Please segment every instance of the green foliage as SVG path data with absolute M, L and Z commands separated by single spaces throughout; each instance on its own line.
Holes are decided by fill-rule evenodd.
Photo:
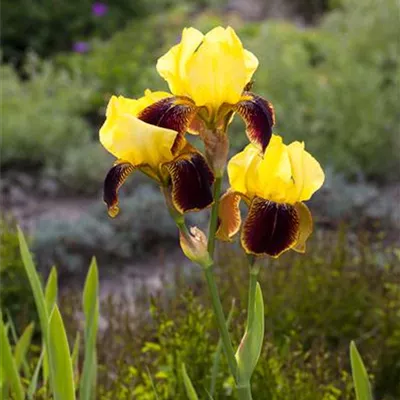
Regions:
M 48 343 L 45 344 L 49 355 L 49 363 L 51 372 L 52 380 L 51 386 L 53 391 L 55 400 L 75 400 L 75 392 L 71 357 L 66 333 L 61 315 L 57 305 L 55 305 L 49 316 L 48 325 Z
M 96 262 L 93 258 L 85 285 L 83 297 L 83 306 L 85 318 L 84 330 L 85 334 L 85 351 L 83 363 L 84 367 L 81 386 L 79 380 L 79 373 L 77 369 L 79 353 L 79 333 L 78 331 L 71 355 L 66 330 L 57 302 L 57 272 L 53 267 L 44 291 L 22 231 L 18 227 L 18 235 L 21 254 L 25 270 L 30 282 L 40 320 L 42 339 L 40 355 L 33 373 L 29 367 L 27 360 L 33 332 L 33 324 L 29 325 L 18 340 L 11 321 L 5 326 L 1 310 L 0 313 L 0 343 L 2 351 L 2 356 L 0 362 L 0 386 L 2 398 L 9 398 L 22 399 L 27 396 L 29 400 L 36 398 L 63 400 L 75 400 L 75 384 L 81 389 L 81 398 L 88 399 L 95 398 L 95 384 L 97 372 L 97 361 L 95 348 L 99 315 L 98 292 L 98 274 Z M 15 345 L 14 350 L 8 338 L 10 330 L 14 336 Z M 38 387 L 40 371 L 43 379 Z M 22 366 L 23 372 L 19 372 Z
M 400 370 L 397 363 L 400 333 L 398 322 L 400 299 L 398 288 L 398 262 L 390 248 L 372 252 L 370 244 L 377 240 L 349 234 L 336 239 L 329 234 L 314 237 L 309 246 L 307 255 L 287 254 L 261 268 L 259 279 L 264 294 L 265 312 L 265 340 L 258 364 L 252 378 L 252 390 L 254 398 L 281 400 L 346 400 L 355 399 L 350 369 L 348 347 L 351 340 L 357 339 L 366 365 L 371 373 L 376 399 L 393 400 L 399 397 Z M 111 301 L 102 308 L 104 318 L 110 323 L 99 339 L 99 376 L 101 399 L 127 399 L 132 390 L 138 399 L 154 399 L 151 380 L 145 370 L 148 366 L 159 399 L 185 398 L 184 389 L 177 381 L 183 361 L 199 398 L 206 398 L 211 379 L 213 358 L 217 344 L 218 336 L 203 278 L 199 273 L 183 280 L 178 274 L 175 290 L 170 297 L 164 294 L 154 301 L 152 309 L 152 320 L 147 320 L 147 303 L 143 304 L 143 314 L 137 304 L 134 320 L 121 303 Z M 247 260 L 237 252 L 227 251 L 224 246 L 219 259 L 218 284 L 227 311 L 233 296 L 238 302 L 231 326 L 235 346 L 239 343 L 244 331 L 247 288 L 243 283 L 248 279 Z M 231 399 L 235 384 L 228 377 L 226 360 L 223 355 L 216 381 L 215 399 Z M 196 291 L 196 297 L 175 295 L 184 292 L 188 284 Z M 116 379 L 110 379 L 110 367 Z M 382 371 L 390 371 L 389 380 Z M 393 285 L 392 291 L 385 289 Z
M 36 320 L 37 316 L 33 298 L 29 289 L 29 284 L 20 255 L 19 248 L 18 236 L 14 226 L 14 222 L 0 216 L 0 280 L 1 284 L 0 299 L 0 306 L 3 311 L 8 313 L 13 316 L 17 329 L 24 327 L 30 320 Z
M 354 342 L 353 340 L 350 345 L 350 355 L 352 370 L 353 378 L 357 400 L 372 400 L 372 393 L 367 371 L 366 370 L 363 362 Z
M 83 145 L 91 139 L 91 129 L 82 117 L 88 106 L 88 100 L 94 88 L 89 86 L 78 74 L 72 74 L 65 71 L 56 70 L 50 62 L 42 62 L 31 56 L 26 67 L 29 80 L 21 80 L 9 65 L 2 65 L 1 70 L 3 82 L 2 121 L 2 149 L 1 166 L 6 169 L 11 166 L 15 168 L 53 167 L 58 170 L 62 164 L 66 154 L 69 150 Z
M 3 16 L 4 27 L 3 32 L 4 54 L 7 59 L 19 61 L 26 50 L 33 50 L 42 56 L 47 56 L 54 52 L 70 50 L 74 42 L 88 39 L 93 36 L 107 36 L 124 25 L 129 18 L 144 17 L 150 10 L 145 1 L 137 1 L 121 0 L 110 2 L 108 6 L 108 12 L 104 15 L 99 17 L 92 14 L 92 0 L 85 0 L 78 2 L 64 2 L 60 1 L 55 5 L 53 1 L 49 0 L 34 2 L 28 0 L 8 1 L 3 4 Z M 38 25 L 42 29 L 36 29 Z

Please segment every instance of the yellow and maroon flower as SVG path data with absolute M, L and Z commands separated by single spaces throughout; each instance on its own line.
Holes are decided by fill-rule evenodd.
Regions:
M 187 127 L 188 131 L 202 135 L 209 127 L 226 126 L 231 120 L 234 113 L 238 113 L 244 120 L 246 124 L 246 131 L 250 141 L 260 146 L 264 152 L 271 137 L 273 127 L 275 120 L 273 107 L 269 102 L 249 91 L 249 84 L 253 74 L 258 66 L 258 60 L 252 53 L 246 50 L 232 28 L 215 27 L 205 35 L 193 28 L 187 28 L 183 30 L 181 42 L 173 47 L 158 60 L 157 67 L 158 72 L 168 83 L 169 87 L 180 107 L 187 105 L 190 116 Z M 170 113 L 176 113 L 171 108 Z
M 228 164 L 228 173 L 230 184 L 229 190 L 222 196 L 219 208 L 219 225 L 217 237 L 222 240 L 229 240 L 239 231 L 241 223 L 239 205 L 241 198 L 249 207 L 249 211 L 242 228 L 241 235 L 241 243 L 247 253 L 257 255 L 268 255 L 276 258 L 282 253 L 290 249 L 300 252 L 304 252 L 306 242 L 313 229 L 312 217 L 308 207 L 302 202 L 310 199 L 314 192 L 320 188 L 324 181 L 324 174 L 319 164 L 304 148 L 304 143 L 294 142 L 289 145 L 285 145 L 280 136 L 272 135 L 271 141 L 264 155 L 258 147 L 251 144 L 231 159 Z
M 173 206 L 180 213 L 195 210 L 199 210 L 209 206 L 213 202 L 211 190 L 214 177 L 205 159 L 200 152 L 187 142 L 183 135 L 190 110 L 188 105 L 180 105 L 179 98 L 173 97 L 167 93 L 146 91 L 145 96 L 139 99 L 131 99 L 113 96 L 110 100 L 107 109 L 105 122 L 100 130 L 100 140 L 102 144 L 117 160 L 106 176 L 104 184 L 104 200 L 108 208 L 109 215 L 113 217 L 119 213 L 118 200 L 118 190 L 133 171 L 139 170 L 155 180 L 160 186 L 169 188 Z M 170 108 L 180 109 L 179 113 L 170 114 Z

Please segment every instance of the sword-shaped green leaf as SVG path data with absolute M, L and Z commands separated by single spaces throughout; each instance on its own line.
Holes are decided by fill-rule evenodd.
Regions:
M 45 289 L 45 300 L 48 314 L 50 315 L 50 312 L 51 314 L 53 308 L 57 301 L 58 289 L 58 285 L 57 272 L 54 266 L 52 268 L 48 278 Z
M 368 374 L 365 367 L 361 357 L 355 345 L 354 341 L 351 341 L 350 348 L 350 355 L 352 371 L 353 380 L 355 388 L 356 396 L 357 400 L 371 400 L 373 399 L 370 382 L 369 381 Z
M 33 333 L 34 329 L 34 324 L 33 322 L 27 326 L 18 341 L 14 349 L 14 357 L 16 365 L 18 371 L 21 367 L 25 359 L 26 355 L 26 354 L 30 346 Z
M 85 349 L 83 369 L 80 385 L 80 398 L 86 400 L 94 399 L 97 374 L 97 365 L 96 342 L 98 326 L 99 312 L 98 287 L 98 270 L 95 258 L 93 258 L 86 279 L 83 295 L 83 307 L 85 318 L 84 339 L 85 345 Z
M 62 318 L 57 305 L 55 305 L 49 319 L 48 334 L 49 365 L 50 367 L 52 379 L 52 387 L 55 400 L 75 400 L 75 392 L 73 374 L 72 364 L 68 342 Z
M 0 344 L 1 354 L 0 358 L 1 368 L 1 380 L 2 386 L 7 387 L 9 386 L 16 400 L 24 400 L 24 392 L 23 388 L 18 371 L 16 363 L 14 359 L 10 343 L 4 326 L 3 319 L 1 312 L 0 313 Z
M 186 392 L 187 396 L 189 400 L 198 400 L 198 397 L 188 374 L 187 373 L 186 368 L 184 363 L 182 363 L 181 368 L 181 372 Z

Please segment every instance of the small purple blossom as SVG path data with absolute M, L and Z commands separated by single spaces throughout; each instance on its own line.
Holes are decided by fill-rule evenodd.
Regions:
M 73 51 L 79 53 L 85 53 L 89 51 L 89 45 L 87 42 L 83 41 L 78 41 L 73 44 Z
M 104 3 L 100 2 L 96 2 L 92 4 L 92 14 L 98 17 L 100 17 L 104 15 L 108 12 L 108 5 Z

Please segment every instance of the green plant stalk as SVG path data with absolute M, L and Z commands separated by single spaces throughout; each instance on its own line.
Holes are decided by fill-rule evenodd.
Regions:
M 207 284 L 211 297 L 212 304 L 218 327 L 223 346 L 227 359 L 230 371 L 236 382 L 237 368 L 237 363 L 234 355 L 234 351 L 230 337 L 227 327 L 225 318 L 222 307 L 213 273 L 212 266 L 204 269 Z
M 227 358 L 229 369 L 237 384 L 237 362 L 226 322 L 213 272 L 213 263 L 212 265 L 204 269 L 207 284 L 211 298 L 214 312 L 223 346 Z M 213 193 L 214 202 L 212 207 L 210 221 L 207 246 L 209 254 L 212 259 L 214 258 L 215 242 L 216 237 L 215 236 L 217 229 L 218 216 L 219 200 L 221 191 L 222 179 L 222 175 L 221 177 L 217 177 L 214 184 Z M 251 393 L 245 388 L 237 387 L 237 392 L 240 400 L 251 400 Z

